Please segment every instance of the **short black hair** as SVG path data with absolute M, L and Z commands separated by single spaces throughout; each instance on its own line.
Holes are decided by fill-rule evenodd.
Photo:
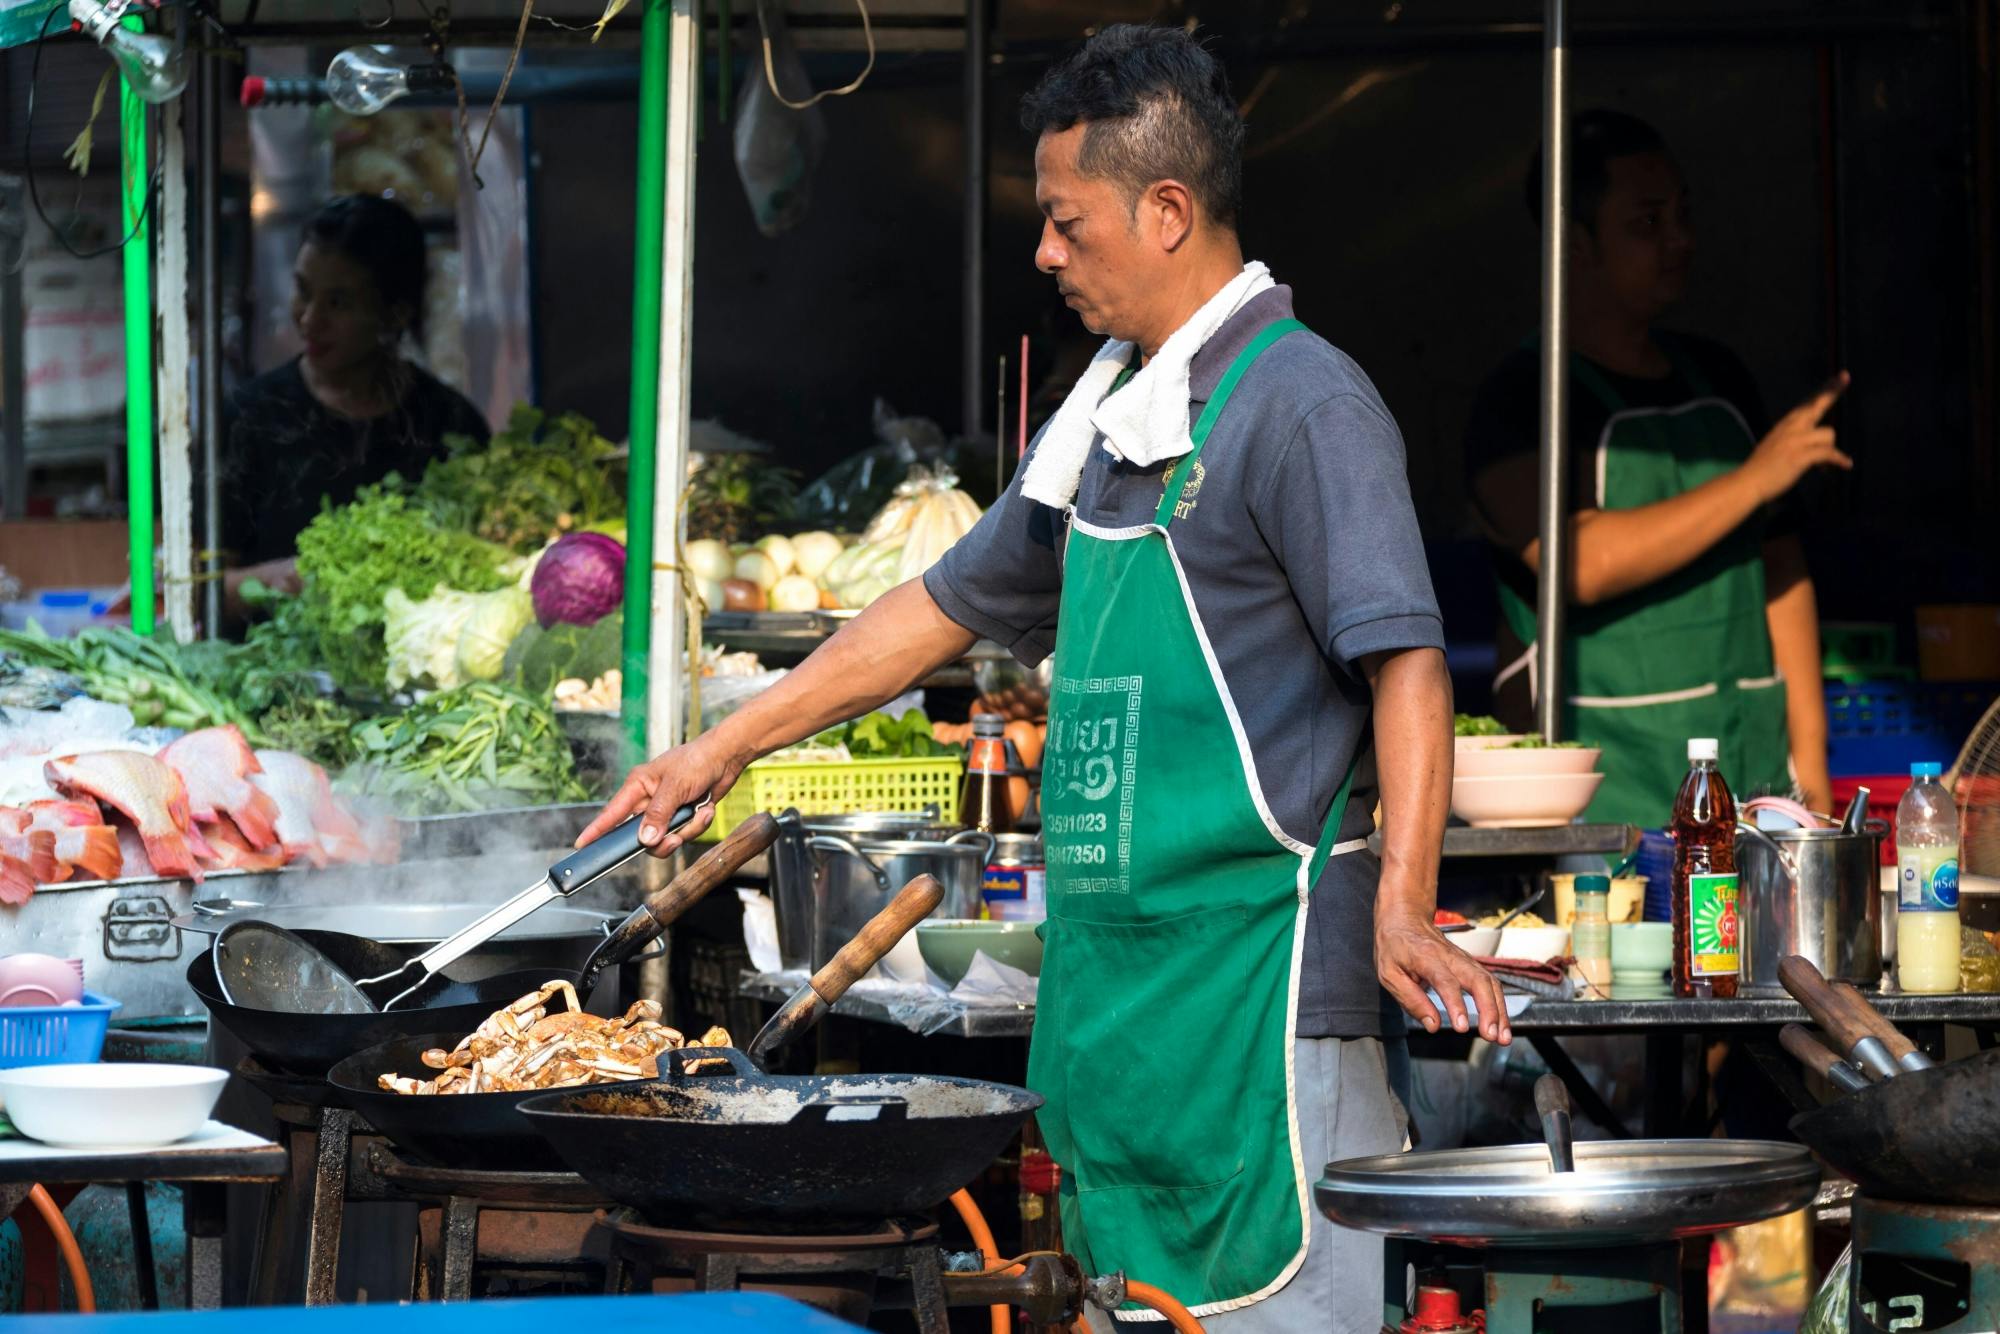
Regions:
M 384 305 L 405 302 L 411 310 L 410 333 L 421 339 L 427 274 L 427 245 L 422 225 L 407 207 L 391 199 L 374 195 L 354 194 L 333 198 L 306 223 L 303 240 L 339 253 L 361 266 L 369 274 Z
M 1571 168 L 1568 204 L 1570 218 L 1588 231 L 1594 231 L 1598 211 L 1609 188 L 1612 159 L 1652 153 L 1667 154 L 1666 142 L 1654 127 L 1633 115 L 1598 107 L 1576 113 L 1571 122 L 1569 155 Z M 1532 217 L 1541 222 L 1544 154 L 1539 145 L 1531 159 L 1524 183 L 1524 199 Z
M 1116 23 L 1100 30 L 1075 52 L 1053 67 L 1022 103 L 1021 124 L 1034 136 L 1085 125 L 1078 166 L 1087 175 L 1112 179 L 1125 187 L 1134 206 L 1140 192 L 1160 180 L 1175 179 L 1189 185 L 1204 211 L 1222 225 L 1234 228 L 1241 203 L 1241 154 L 1245 128 L 1221 63 L 1184 27 Z

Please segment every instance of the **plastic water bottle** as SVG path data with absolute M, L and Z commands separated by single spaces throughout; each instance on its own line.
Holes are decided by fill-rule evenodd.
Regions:
M 1947 993 L 1959 990 L 1960 927 L 1958 910 L 1959 820 L 1951 794 L 1939 780 L 1943 768 L 1935 762 L 1911 765 L 1913 782 L 1902 798 L 1897 811 L 1898 893 L 1897 966 L 1899 987 L 1906 993 Z

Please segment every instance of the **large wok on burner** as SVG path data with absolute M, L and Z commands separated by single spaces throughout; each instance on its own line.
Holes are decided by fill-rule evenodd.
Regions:
M 663 1080 L 543 1094 L 522 1104 L 518 1112 L 577 1172 L 608 1195 L 660 1222 L 810 1219 L 816 1222 L 867 1222 L 930 1210 L 985 1170 L 1044 1099 L 1024 1089 L 985 1081 L 912 1075 L 766 1076 L 738 1050 L 689 1048 L 670 1053 L 672 1074 Z M 687 1074 L 689 1064 L 717 1056 L 729 1062 L 727 1074 Z

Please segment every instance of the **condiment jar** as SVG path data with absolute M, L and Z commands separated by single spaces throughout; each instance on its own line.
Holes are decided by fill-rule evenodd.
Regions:
M 1572 948 L 1576 961 L 1571 974 L 1577 984 L 1579 999 L 1604 999 L 1610 996 L 1611 969 L 1608 909 L 1609 878 L 1605 875 L 1581 874 L 1575 878 L 1575 916 L 1571 932 Z

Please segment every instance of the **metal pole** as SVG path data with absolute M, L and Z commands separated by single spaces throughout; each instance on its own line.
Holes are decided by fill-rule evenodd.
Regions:
M 988 157 L 985 84 L 988 55 L 989 0 L 966 0 L 964 23 L 963 121 L 964 147 L 962 290 L 962 434 L 969 439 L 979 435 L 985 394 L 984 367 L 987 363 L 983 339 Z
M 1562 649 L 1570 557 L 1567 539 L 1567 438 L 1566 231 L 1569 188 L 1566 0 L 1545 0 L 1543 90 L 1543 148 L 1541 348 L 1539 491 L 1540 540 L 1538 573 L 1536 721 L 1544 740 L 1558 741 L 1562 715 Z
M 702 52 L 694 0 L 673 0 L 666 90 L 665 154 L 660 239 L 660 310 L 656 443 L 657 484 L 652 515 L 654 560 L 651 595 L 651 661 L 653 668 L 648 695 L 648 745 L 655 754 L 678 744 L 684 733 L 684 667 L 688 612 L 679 565 L 684 535 L 684 510 L 680 503 L 689 450 L 689 427 L 696 139 L 700 116 L 698 70 Z
M 155 323 L 161 537 L 166 617 L 175 641 L 185 643 L 195 637 L 194 560 L 191 385 L 189 361 L 192 341 L 188 254 L 188 190 L 184 128 L 185 98 L 175 98 L 160 106 L 162 161 L 159 225 L 155 231 L 156 269 Z
M 25 312 L 22 271 L 26 241 L 26 195 L 21 177 L 0 177 L 0 237 L 6 244 L 0 254 L 0 438 L 0 519 L 20 519 L 26 516 L 28 467 L 26 458 L 25 371 Z
M 655 456 L 660 348 L 661 272 L 671 0 L 646 0 L 642 19 L 634 254 L 627 528 L 627 576 L 624 594 L 621 708 L 627 763 L 635 763 L 647 754 L 647 717 L 656 471 Z
M 224 71 L 219 53 L 202 58 L 199 69 L 198 175 L 200 223 L 200 435 L 202 486 L 203 620 L 209 639 L 220 636 L 222 613 L 222 569 L 219 476 L 222 412 L 222 286 L 219 256 L 220 202 L 220 107 Z
M 140 223 L 149 191 L 146 105 L 121 78 L 120 90 L 122 198 L 121 225 L 132 235 L 122 251 L 126 387 L 126 432 L 131 626 L 136 633 L 151 635 L 155 620 L 154 556 L 154 442 L 151 281 L 151 250 L 149 225 Z

